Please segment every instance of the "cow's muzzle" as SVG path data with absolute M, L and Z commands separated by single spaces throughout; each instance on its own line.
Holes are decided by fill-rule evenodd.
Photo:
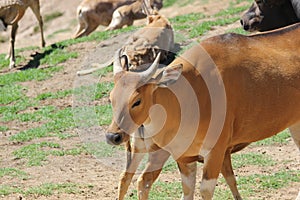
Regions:
M 109 132 L 107 133 L 106 134 L 106 140 L 108 144 L 113 145 L 118 145 L 122 144 L 126 142 L 130 139 L 130 136 L 124 132 L 119 132 L 115 133 Z
M 115 145 L 120 145 L 123 141 L 123 136 L 120 134 L 111 133 L 107 133 L 106 136 L 106 140 L 108 144 Z

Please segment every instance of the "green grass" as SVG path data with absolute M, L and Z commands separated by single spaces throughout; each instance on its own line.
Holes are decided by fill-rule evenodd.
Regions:
M 26 196 L 32 195 L 39 196 L 50 196 L 56 193 L 74 194 L 78 193 L 81 188 L 88 188 L 93 187 L 88 185 L 86 186 L 79 186 L 78 184 L 70 183 L 45 183 L 40 185 L 27 188 L 23 188 L 18 186 L 2 185 L 0 185 L 0 195 L 5 196 L 11 194 L 17 193 L 22 194 Z
M 99 120 L 99 124 L 100 126 L 105 125 L 109 125 L 111 123 L 112 115 L 112 108 L 110 104 L 107 105 L 99 106 L 97 106 L 95 107 L 98 120 Z
M 0 70 L 9 66 L 9 59 L 6 59 L 6 54 L 0 54 Z M 15 62 L 17 66 L 19 63 L 26 61 L 24 60 L 26 59 L 22 56 L 16 56 L 16 62 Z
M 27 165 L 30 166 L 40 166 L 44 163 L 43 162 L 47 161 L 47 157 L 50 155 L 57 156 L 74 155 L 73 156 L 81 154 L 83 152 L 83 148 L 78 148 L 68 149 L 66 150 L 61 147 L 58 143 L 46 142 L 41 142 L 39 143 L 32 144 L 25 146 L 24 146 L 17 150 L 13 152 L 14 156 L 18 159 L 22 159 L 23 158 L 27 160 Z
M 98 77 L 103 76 L 105 76 L 109 73 L 113 72 L 113 66 L 112 65 L 107 67 L 106 67 L 102 69 L 98 70 L 95 72 L 93 74 Z
M 54 92 L 50 92 L 38 94 L 36 98 L 38 100 L 54 99 L 59 99 L 64 98 L 68 96 L 73 94 L 73 90 L 69 89 L 70 90 L 66 90 Z
M 201 13 L 189 13 L 191 14 L 187 14 L 174 17 L 170 19 L 171 24 L 184 23 L 188 23 L 196 21 L 202 19 L 206 18 L 207 16 Z
M 277 163 L 275 161 L 270 158 L 266 155 L 255 153 L 248 153 L 246 154 L 233 154 L 232 157 L 233 168 L 236 169 L 247 166 L 254 165 L 263 167 L 266 166 L 273 166 Z
M 97 143 L 88 143 L 84 144 L 84 147 L 86 151 L 90 154 L 95 156 L 96 158 L 100 158 L 113 157 L 116 152 L 121 151 L 122 151 L 122 154 L 125 151 L 123 146 L 114 146 L 110 145 L 105 142 L 99 142 Z
M 51 53 L 45 55 L 45 57 L 40 60 L 40 64 L 50 66 L 56 66 L 56 65 L 64 62 L 72 58 L 77 58 L 78 54 L 77 52 L 70 52 L 62 47 L 58 47 L 60 48 L 55 48 L 53 51 L 51 48 Z M 45 51 L 49 50 L 46 47 Z
M 173 158 L 169 158 L 165 164 L 162 170 L 162 172 L 173 172 L 178 171 L 178 167 L 176 162 L 175 162 Z
M 221 11 L 214 15 L 216 17 L 232 16 L 238 14 L 242 13 L 243 12 L 249 8 L 249 5 L 245 5 L 247 6 L 234 7 L 230 6 L 230 7 Z
M 0 88 L 0 105 L 4 105 L 9 104 L 12 102 L 16 101 L 20 99 L 24 96 L 23 91 L 26 89 L 18 85 L 12 84 L 7 84 L 9 85 L 5 85 L 1 87 Z
M 97 84 L 97 86 L 95 92 L 94 98 L 91 98 L 94 100 L 109 96 L 110 91 L 113 89 L 114 85 L 114 83 L 112 82 L 102 82 L 104 83 Z
M 286 144 L 287 143 L 289 138 L 290 138 L 290 134 L 288 129 L 284 130 L 286 131 L 283 131 L 280 133 L 272 137 L 256 142 L 251 145 L 257 146 L 274 145 L 282 144 Z
M 163 5 L 164 8 L 172 6 L 179 1 L 177 0 L 164 0 Z
M 240 187 L 245 189 L 249 189 L 254 192 L 257 190 L 266 190 L 279 189 L 285 187 L 287 187 L 290 183 L 295 182 L 300 182 L 300 175 L 299 171 L 294 171 L 288 170 L 286 171 L 282 171 L 267 175 L 257 174 L 252 175 L 244 177 L 239 177 L 238 181 L 238 185 L 240 185 Z M 250 189 L 252 188 L 253 190 Z
M 2 119 L 2 121 L 7 121 L 18 120 L 22 122 L 26 122 L 30 121 L 32 122 L 36 122 L 44 120 L 49 120 L 47 119 L 51 118 L 52 112 L 56 111 L 54 106 L 42 106 L 44 107 L 36 108 L 35 107 L 36 111 L 35 112 L 23 113 L 12 113 L 5 115 Z
M 56 11 L 49 14 L 46 14 L 43 19 L 44 21 L 44 23 L 46 23 L 55 19 L 63 15 L 63 13 L 58 11 Z
M 1 118 L 0 121 L 8 121 L 11 119 L 16 119 L 15 115 L 20 112 L 25 110 L 30 107 L 37 106 L 37 102 L 32 99 L 31 99 L 27 97 L 22 97 L 24 98 L 18 99 L 19 100 L 13 102 L 8 105 L 6 105 L 0 106 L 0 114 Z
M 10 129 L 6 126 L 0 126 L 0 132 L 4 132 L 9 130 Z
M 9 139 L 13 141 L 23 142 L 32 140 L 33 139 L 45 137 L 50 136 L 56 136 L 56 134 L 60 134 L 64 132 L 68 129 L 76 127 L 73 118 L 73 113 L 72 108 L 67 108 L 59 110 L 53 111 L 50 107 L 50 112 L 54 112 L 52 113 L 42 114 L 44 118 L 45 117 L 46 117 L 48 122 L 44 124 L 39 127 L 28 129 L 11 136 Z
M 149 194 L 149 200 L 167 200 L 180 199 L 182 192 L 181 186 L 181 182 L 163 182 L 159 180 L 155 182 L 152 187 Z M 130 197 L 127 196 L 125 199 L 128 200 L 137 200 L 137 192 L 138 191 L 134 190 L 133 195 Z
M 254 196 L 264 196 L 264 193 L 269 193 L 276 190 L 287 187 L 293 187 L 292 182 L 300 182 L 300 175 L 299 171 L 285 170 L 287 171 L 280 171 L 275 173 L 267 174 L 255 174 L 247 176 L 239 176 L 237 179 L 237 183 L 239 191 L 244 199 L 250 198 Z M 229 189 L 229 187 L 225 182 L 226 179 L 222 178 L 218 181 L 225 185 L 226 184 L 226 188 L 225 190 L 222 188 L 217 186 L 214 195 L 214 199 L 233 199 L 232 195 Z M 260 199 L 265 199 L 264 197 Z
M 235 17 L 233 18 L 224 18 L 218 19 L 215 21 L 206 21 L 199 24 L 200 25 L 193 26 L 191 30 L 190 29 L 189 37 L 192 38 L 198 37 L 202 35 L 212 29 L 213 26 L 222 26 L 234 23 L 235 22 L 239 19 L 239 17 Z
M 248 35 L 250 33 L 246 31 L 241 27 L 236 28 L 232 29 L 231 29 L 225 32 L 230 33 L 235 33 L 244 35 Z
M 25 172 L 15 168 L 0 168 L 0 178 L 7 176 L 14 178 L 17 178 L 21 180 L 25 180 L 28 179 L 29 175 Z
M 0 75 L 0 85 L 6 85 L 19 82 L 31 81 L 33 80 L 40 81 L 45 80 L 53 76 L 53 74 L 63 69 L 63 67 L 48 67 L 50 68 L 36 69 L 29 69 L 6 74 Z

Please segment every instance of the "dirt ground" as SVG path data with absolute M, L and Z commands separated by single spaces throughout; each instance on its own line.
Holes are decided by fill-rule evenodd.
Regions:
M 35 186 L 48 182 L 65 183 L 65 182 L 76 183 L 80 185 L 92 185 L 95 187 L 82 187 L 79 194 L 56 194 L 49 197 L 37 196 L 22 197 L 22 195 L 15 194 L 3 197 L 0 196 L 1 199 L 63 199 L 67 200 L 76 199 L 95 199 L 108 200 L 115 199 L 117 195 L 118 178 L 120 173 L 120 167 L 111 167 L 98 160 L 93 155 L 84 154 L 77 156 L 49 156 L 46 164 L 41 166 L 33 167 L 26 167 L 24 161 L 13 159 L 12 152 L 19 148 L 21 144 L 9 142 L 8 137 L 20 131 L 33 127 L 39 126 L 39 123 L 20 123 L 15 121 L 7 124 L 11 130 L 4 135 L 0 133 L 0 167 L 7 167 L 18 168 L 30 174 L 30 179 L 26 180 L 14 180 L 10 177 L 1 178 L 0 183 L 3 184 L 10 183 L 15 181 L 16 186 L 28 187 Z M 52 92 L 63 90 L 70 89 L 79 84 L 86 84 L 99 81 L 91 76 L 87 76 L 79 78 L 76 76 L 76 72 L 84 67 L 87 62 L 94 62 L 89 58 L 99 59 L 91 55 L 101 55 L 101 59 L 105 60 L 112 56 L 113 51 L 102 54 L 106 51 L 101 48 L 108 45 L 112 48 L 116 48 L 121 45 L 121 41 L 118 37 L 108 41 L 106 45 L 98 44 L 94 42 L 76 44 L 68 47 L 70 51 L 75 51 L 80 52 L 78 58 L 68 60 L 64 65 L 64 69 L 48 80 L 37 82 L 33 81 L 21 83 L 28 88 L 26 96 L 34 97 L 38 94 L 44 92 Z M 80 1 L 78 0 L 41 0 L 41 9 L 42 15 L 50 14 L 56 11 L 63 12 L 62 16 L 46 24 L 45 32 L 47 45 L 69 38 L 75 33 L 77 24 L 76 15 L 76 9 Z M 258 147 L 247 148 L 245 151 L 256 152 L 263 152 L 267 155 L 271 155 L 274 160 L 281 163 L 284 159 L 294 160 L 294 162 L 285 164 L 266 169 L 268 173 L 275 172 L 279 170 L 278 168 L 294 170 L 300 170 L 300 156 L 291 138 L 286 146 L 275 146 L 265 149 Z M 202 12 L 206 14 L 213 14 L 228 6 L 229 0 L 217 1 L 219 0 L 213 0 L 209 1 L 200 1 L 190 5 L 180 8 L 175 6 L 160 10 L 160 12 L 169 17 L 194 12 Z M 39 33 L 34 32 L 34 27 L 38 25 L 31 11 L 30 10 L 21 21 L 16 43 L 16 48 L 36 45 L 40 46 L 40 37 Z M 81 133 L 80 137 L 74 137 L 64 140 L 60 140 L 59 143 L 66 148 L 74 146 L 88 140 L 90 136 L 94 138 L 98 136 L 102 137 L 104 128 L 94 127 L 94 129 L 86 130 L 80 130 L 76 129 L 66 131 L 71 134 L 76 134 Z M 285 188 L 277 190 L 276 193 L 266 194 L 259 198 L 266 199 L 295 199 L 299 191 L 300 183 L 296 183 L 292 188 Z M 48 99 L 42 102 L 42 105 L 54 105 L 60 107 L 71 107 L 74 103 L 73 96 L 62 100 L 54 100 Z M 267 172 L 260 168 L 249 168 L 245 167 L 240 169 L 235 169 L 235 173 L 240 176 L 255 172 L 259 174 Z M 159 179 L 162 181 L 179 181 L 180 177 L 178 172 L 162 174 Z M 201 165 L 199 165 L 196 198 L 200 196 L 199 189 L 199 183 L 201 179 Z M 0 53 L 6 53 L 8 48 L 8 42 L 1 44 Z M 225 27 L 219 30 L 212 30 L 206 37 L 224 32 Z M 50 137 L 41 139 L 44 141 L 58 142 L 59 139 Z M 136 186 L 136 176 L 134 182 L 130 187 L 128 194 L 130 194 Z M 227 27 L 228 29 L 239 26 L 238 23 Z M 0 33 L 4 37 L 8 37 L 9 33 Z M 226 188 L 224 184 L 217 187 Z M 103 27 L 99 27 L 98 30 L 103 30 Z M 30 142 L 39 142 L 39 139 Z M 35 53 L 32 51 L 28 52 L 28 54 Z

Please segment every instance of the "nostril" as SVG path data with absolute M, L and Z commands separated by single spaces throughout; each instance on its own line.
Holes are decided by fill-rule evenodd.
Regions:
M 243 28 L 244 26 L 244 30 L 247 30 L 245 31 L 249 30 L 250 26 L 248 25 L 244 25 Z
M 120 144 L 122 140 L 122 138 L 120 134 L 116 134 L 113 139 L 114 143 L 116 144 Z
M 243 27 L 243 20 L 241 18 L 240 23 Z

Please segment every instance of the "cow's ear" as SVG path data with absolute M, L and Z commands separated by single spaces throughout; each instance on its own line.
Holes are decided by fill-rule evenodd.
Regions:
M 179 78 L 182 72 L 183 65 L 181 64 L 175 64 L 177 65 L 169 66 L 167 67 L 160 72 L 152 81 L 157 84 L 158 87 L 167 87 L 172 84 L 176 82 Z

